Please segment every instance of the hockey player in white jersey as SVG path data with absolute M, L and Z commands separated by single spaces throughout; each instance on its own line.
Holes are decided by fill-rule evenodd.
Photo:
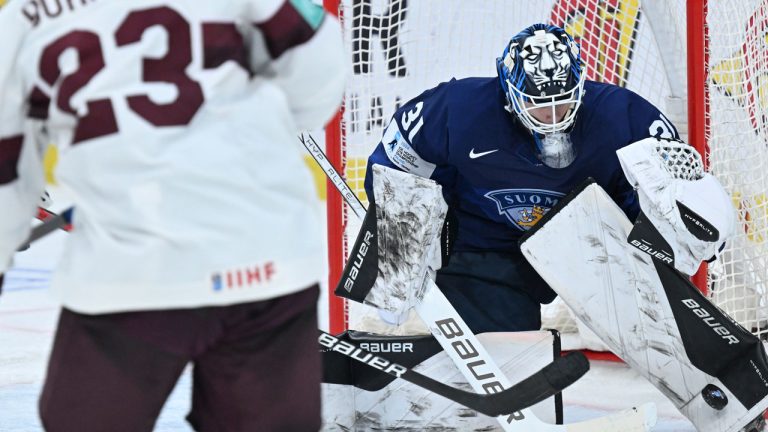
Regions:
M 0 9 L 0 202 L 0 273 L 5 271 L 16 248 L 26 239 L 43 186 L 42 147 L 53 141 L 60 149 L 57 180 L 75 196 L 74 230 L 54 276 L 53 289 L 63 306 L 40 404 L 42 422 L 48 431 L 150 431 L 166 398 L 188 361 L 195 364 L 192 409 L 187 419 L 198 430 L 317 430 L 320 426 L 320 359 L 316 343 L 316 301 L 324 254 L 313 183 L 294 135 L 298 130 L 322 127 L 339 106 L 345 80 L 343 51 L 338 22 L 309 0 L 155 1 L 48 1 L 14 0 Z

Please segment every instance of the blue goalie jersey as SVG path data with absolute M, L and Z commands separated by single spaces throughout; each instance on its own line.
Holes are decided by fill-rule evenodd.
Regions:
M 380 164 L 432 179 L 442 185 L 445 199 L 456 216 L 457 228 L 454 251 L 478 251 L 517 252 L 517 239 L 533 226 L 565 195 L 588 177 L 594 178 L 632 220 L 638 215 L 639 205 L 634 191 L 625 178 L 615 151 L 638 140 L 651 136 L 678 139 L 677 131 L 658 109 L 637 94 L 617 86 L 587 81 L 581 106 L 570 135 L 576 154 L 574 162 L 566 168 L 557 169 L 546 166 L 538 158 L 533 136 L 504 108 L 506 100 L 496 77 L 452 80 L 426 91 L 402 106 L 395 114 L 383 134 L 381 141 L 369 158 L 365 187 L 370 197 L 372 181 L 371 164 Z

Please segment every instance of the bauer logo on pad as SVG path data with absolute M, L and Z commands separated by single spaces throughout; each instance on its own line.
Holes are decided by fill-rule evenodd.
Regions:
M 375 204 L 371 201 L 371 205 L 366 215 L 355 243 L 351 251 L 340 281 L 334 292 L 338 296 L 350 299 L 362 303 L 372 288 L 376 280 L 378 272 L 378 254 L 376 216 Z
M 634 225 L 627 238 L 627 242 L 633 246 L 649 255 L 653 258 L 667 265 L 674 265 L 675 258 L 673 249 L 659 232 L 648 219 L 646 215 L 641 211 Z

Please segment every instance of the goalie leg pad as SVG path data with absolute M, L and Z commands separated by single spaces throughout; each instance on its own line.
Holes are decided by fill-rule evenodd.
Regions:
M 592 182 L 568 196 L 521 240 L 521 250 L 532 265 L 582 320 L 620 357 L 644 376 L 673 402 L 675 406 L 702 432 L 735 432 L 768 408 L 768 363 L 764 349 L 758 340 L 708 301 L 681 273 L 629 245 L 626 240 L 633 225 L 601 188 Z
M 328 430 L 455 430 L 459 431 L 498 430 L 498 424 L 494 418 L 468 412 L 467 408 L 410 383 L 400 381 L 338 353 L 322 350 L 324 363 L 323 402 L 323 418 Z M 512 383 L 519 382 L 560 356 L 558 335 L 545 331 L 492 333 L 478 335 L 479 340 Z M 352 333 L 349 339 L 373 352 L 380 352 L 382 356 L 446 383 L 466 383 L 453 362 L 432 337 L 407 337 Z M 553 397 L 534 405 L 531 409 L 536 417 L 547 423 L 563 423 L 562 402 L 561 397 Z

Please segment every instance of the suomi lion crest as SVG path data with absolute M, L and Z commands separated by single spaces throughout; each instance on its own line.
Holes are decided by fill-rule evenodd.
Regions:
M 509 221 L 518 229 L 522 231 L 526 231 L 535 225 L 565 194 L 552 191 L 533 189 L 504 189 L 487 192 L 484 196 L 496 203 L 499 214 L 506 216 Z

